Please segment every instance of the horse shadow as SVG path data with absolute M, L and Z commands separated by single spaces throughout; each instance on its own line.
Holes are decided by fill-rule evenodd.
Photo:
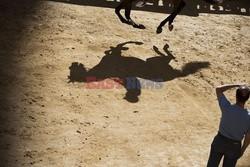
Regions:
M 170 47 L 166 44 L 163 49 L 165 53 L 163 53 L 155 46 L 152 47 L 157 54 L 157 56 L 149 58 L 145 61 L 135 57 L 123 57 L 121 52 L 130 49 L 123 45 L 130 44 L 142 45 L 144 43 L 140 42 L 129 41 L 124 43 L 119 44 L 115 47 L 110 47 L 110 49 L 104 52 L 105 56 L 101 59 L 100 63 L 91 69 L 87 70 L 86 69 L 83 64 L 77 62 L 73 62 L 69 68 L 70 70 L 70 75 L 68 76 L 69 82 L 85 82 L 89 84 L 94 82 L 99 84 L 91 84 L 95 87 L 90 87 L 88 88 L 106 89 L 110 89 L 115 88 L 111 85 L 105 87 L 105 86 L 103 81 L 109 79 L 109 82 L 112 81 L 119 85 L 116 88 L 124 87 L 127 91 L 124 98 L 129 102 L 134 103 L 139 101 L 138 97 L 141 93 L 141 89 L 162 89 L 162 85 L 160 83 L 172 80 L 179 77 L 185 77 L 191 74 L 195 73 L 199 70 L 203 68 L 208 68 L 211 64 L 208 62 L 190 62 L 186 64 L 180 69 L 176 69 L 169 65 L 170 61 L 176 59 L 168 49 Z

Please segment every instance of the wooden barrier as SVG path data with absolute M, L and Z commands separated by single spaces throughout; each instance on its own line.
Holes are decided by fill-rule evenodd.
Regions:
M 201 13 L 222 14 L 232 14 L 250 16 L 250 0 L 224 0 L 223 4 L 215 5 L 211 5 L 207 3 L 203 0 L 186 0 L 184 1 L 188 4 L 187 5 L 180 14 L 192 16 L 198 16 L 200 12 Z M 152 12 L 165 13 L 171 13 L 173 5 L 171 4 L 172 0 L 148 0 L 148 2 L 146 6 L 142 8 L 138 8 L 134 6 L 133 5 L 133 10 L 139 10 Z M 119 4 L 120 0 L 47 0 L 49 1 L 53 1 L 65 3 L 69 3 L 81 5 L 102 7 L 113 8 L 114 8 Z

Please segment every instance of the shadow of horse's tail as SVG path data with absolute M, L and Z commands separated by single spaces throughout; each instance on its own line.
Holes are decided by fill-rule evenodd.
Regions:
M 86 77 L 87 71 L 84 66 L 83 64 L 77 62 L 73 62 L 69 68 L 70 70 L 70 75 L 68 77 L 69 81 L 67 82 L 86 82 Z
M 199 70 L 203 68 L 207 68 L 211 65 L 210 64 L 209 62 L 191 62 L 186 64 L 185 64 L 183 68 L 182 66 L 182 77 L 188 76 L 189 74 L 193 74 L 197 72 Z

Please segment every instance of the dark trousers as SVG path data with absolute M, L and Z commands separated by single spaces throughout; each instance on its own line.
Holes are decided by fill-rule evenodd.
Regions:
M 218 133 L 215 137 L 211 145 L 211 147 L 210 154 L 208 162 L 207 167 L 218 167 L 223 156 L 224 158 L 223 163 L 223 167 L 235 167 L 236 164 L 239 157 L 240 157 L 241 151 L 241 142 L 239 141 L 234 141 L 222 136 Z

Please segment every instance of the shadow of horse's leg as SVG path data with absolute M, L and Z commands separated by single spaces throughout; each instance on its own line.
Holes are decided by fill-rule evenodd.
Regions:
M 158 34 L 162 32 L 162 27 L 168 22 L 169 24 L 168 29 L 169 27 L 170 32 L 171 30 L 172 32 L 173 26 L 172 24 L 175 18 L 186 5 L 186 3 L 182 0 L 175 0 L 173 1 L 174 3 L 174 8 L 172 13 L 164 20 L 163 20 L 157 28 L 157 29 L 156 33 Z

